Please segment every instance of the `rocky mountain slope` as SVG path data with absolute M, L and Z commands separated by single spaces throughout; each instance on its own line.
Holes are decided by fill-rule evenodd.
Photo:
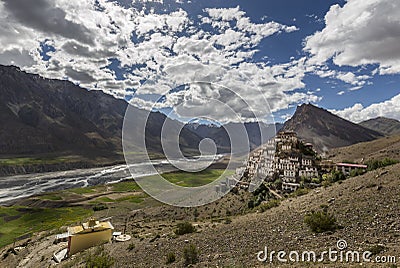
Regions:
M 128 103 L 123 100 L 115 98 L 100 91 L 88 91 L 70 82 L 43 78 L 38 75 L 25 73 L 16 67 L 0 65 L 0 123 L 3 127 L 0 133 L 0 159 L 16 159 L 22 157 L 28 158 L 41 159 L 37 165 L 16 163 L 6 164 L 0 161 L 0 174 L 11 174 L 25 172 L 35 172 L 61 170 L 73 168 L 84 168 L 103 163 L 123 162 L 122 149 L 122 129 L 124 116 Z M 181 150 L 187 154 L 198 154 L 198 144 L 204 138 L 211 138 L 215 141 L 220 152 L 229 152 L 230 145 L 229 138 L 223 128 L 214 128 L 202 125 L 197 129 L 190 127 L 184 127 L 180 133 L 179 139 Z M 162 157 L 163 151 L 160 139 L 162 126 L 166 120 L 170 120 L 173 128 L 178 129 L 182 128 L 182 123 L 167 118 L 164 114 L 157 112 L 152 112 L 147 120 L 146 133 L 146 143 L 148 151 L 153 157 Z M 247 123 L 246 127 L 252 149 L 264 142 L 260 140 L 260 130 L 257 123 Z M 261 123 L 262 132 L 268 132 L 268 139 L 275 131 L 274 126 L 265 125 Z M 138 118 L 143 117 L 144 111 L 136 108 L 131 108 Z M 68 160 L 54 161 L 54 158 L 68 158 Z M 234 128 L 235 124 L 228 125 Z
M 334 148 L 346 146 L 361 142 L 374 140 L 383 136 L 382 134 L 378 132 L 353 123 L 337 116 L 324 109 L 308 104 L 304 104 L 298 107 L 292 118 L 287 121 L 283 126 L 282 131 L 295 131 L 300 139 L 312 143 L 318 152 L 325 152 L 332 148 Z
M 0 154 L 2 158 L 9 157 L 32 156 L 37 157 L 41 155 L 77 155 L 89 159 L 93 159 L 101 157 L 111 160 L 122 160 L 122 148 L 121 141 L 123 120 L 128 103 L 123 100 L 115 98 L 100 91 L 88 91 L 67 81 L 45 79 L 40 76 L 26 73 L 15 67 L 7 66 L 0 66 L 0 123 L 3 129 L 0 133 Z M 146 131 L 146 139 L 150 153 L 162 153 L 160 138 L 160 131 L 163 121 L 168 120 L 164 114 L 154 112 L 150 114 Z M 183 149 L 196 148 L 201 139 L 196 134 L 184 129 L 180 132 Z M 142 112 L 140 109 L 136 109 L 139 117 Z M 173 122 L 176 127 L 178 127 L 178 122 Z
M 229 123 L 224 126 L 217 126 L 212 124 L 208 125 L 202 124 L 188 124 L 186 127 L 198 135 L 203 138 L 209 138 L 215 141 L 221 150 L 222 151 L 228 151 L 231 145 L 229 136 L 226 130 L 227 129 L 234 133 L 236 128 L 237 129 L 242 127 L 242 125 L 238 123 Z M 282 124 L 278 123 L 274 124 L 266 124 L 262 122 L 256 123 L 249 122 L 244 124 L 244 126 L 248 134 L 248 137 L 251 149 L 254 149 L 264 143 L 271 138 L 282 128 Z
M 399 134 L 400 134 L 400 121 L 393 119 L 382 117 L 378 117 L 376 118 L 364 121 L 358 124 L 360 125 L 367 128 L 374 130 L 388 136 Z
M 364 162 L 371 160 L 389 158 L 394 159 L 400 161 L 400 135 L 396 135 L 394 136 L 381 138 L 373 141 L 360 143 L 345 147 L 333 149 L 328 153 L 327 158 L 331 159 L 335 161 L 343 161 L 345 160 L 359 163 Z
M 75 255 L 63 264 L 68 267 L 83 267 L 89 255 L 101 250 L 114 259 L 114 267 L 184 267 L 184 248 L 191 244 L 195 246 L 198 252 L 198 263 L 192 267 L 321 267 L 321 262 L 279 263 L 275 257 L 273 263 L 262 263 L 257 260 L 257 253 L 268 247 L 269 252 L 282 250 L 303 252 L 313 250 L 318 254 L 326 250 L 337 249 L 337 241 L 344 240 L 347 244 L 346 250 L 363 252 L 374 251 L 373 258 L 380 256 L 400 256 L 400 247 L 399 240 L 400 224 L 398 213 L 400 202 L 400 188 L 398 187 L 400 174 L 400 163 L 368 172 L 360 176 L 353 177 L 326 187 L 317 188 L 299 195 L 293 195 L 281 201 L 279 205 L 263 212 L 248 210 L 246 204 L 250 197 L 248 192 L 231 193 L 222 199 L 208 205 L 196 208 L 178 208 L 157 203 L 149 197 L 141 204 L 116 202 L 107 210 L 96 212 L 95 216 L 99 218 L 111 217 L 116 230 L 124 230 L 132 236 L 132 240 L 125 243 L 110 243 L 99 249 L 95 248 Z M 61 245 L 53 245 L 54 231 L 48 231 L 17 243 L 25 246 L 15 254 L 9 254 L 12 245 L 0 249 L 0 265 L 6 267 L 41 267 L 50 265 L 52 254 Z M 335 149 L 334 160 L 339 161 L 349 160 L 356 161 L 363 156 L 370 156 L 374 159 L 381 159 L 400 155 L 397 151 L 400 147 L 400 137 L 387 137 L 377 140 Z M 339 229 L 323 233 L 313 233 L 304 222 L 305 216 L 312 211 L 320 211 L 325 209 L 336 219 Z M 196 232 L 179 236 L 174 234 L 177 223 L 190 220 L 196 227 Z M 322 267 L 361 267 L 360 263 L 347 263 L 324 261 Z M 103 196 L 117 200 L 131 194 L 141 195 L 139 189 L 132 192 L 111 192 Z M 362 267 L 396 267 L 387 263 L 363 262 Z M 167 253 L 173 253 L 176 259 L 173 263 L 166 265 L 166 257 Z M 46 200 L 48 204 L 59 201 Z

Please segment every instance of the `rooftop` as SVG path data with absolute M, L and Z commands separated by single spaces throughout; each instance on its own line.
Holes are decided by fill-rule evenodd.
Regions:
M 369 167 L 367 165 L 357 164 L 342 163 L 338 163 L 335 165 L 345 167 L 352 167 L 361 168 L 365 168 Z
M 100 222 L 92 219 L 87 222 L 81 224 L 83 225 L 74 226 L 72 227 L 68 227 L 68 231 L 69 235 L 74 235 L 87 233 L 92 232 L 102 231 L 110 229 L 114 229 L 113 225 L 109 221 L 105 222 Z

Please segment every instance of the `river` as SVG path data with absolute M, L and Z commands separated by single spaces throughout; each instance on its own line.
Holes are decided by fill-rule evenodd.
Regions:
M 137 178 L 156 174 L 151 166 L 152 165 L 161 173 L 176 171 L 177 169 L 166 160 L 153 160 L 152 164 L 146 163 L 138 163 L 133 165 L 129 165 L 130 171 L 127 165 L 119 165 L 97 168 L 81 169 L 34 174 L 19 175 L 4 177 L 0 177 L 0 205 L 10 203 L 14 200 L 42 193 L 58 191 L 73 188 L 79 188 L 105 184 L 115 183 L 135 177 Z M 213 158 L 215 162 L 223 158 L 221 154 Z M 202 157 L 199 161 L 210 161 L 209 157 Z M 135 175 L 131 176 L 130 170 Z

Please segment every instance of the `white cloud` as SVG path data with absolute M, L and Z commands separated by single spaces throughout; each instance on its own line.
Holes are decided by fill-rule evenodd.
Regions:
M 164 0 L 132 0 L 132 3 L 139 3 L 148 2 L 152 3 L 150 2 L 161 3 L 162 5 L 163 1 Z M 178 4 L 178 1 L 177 2 Z
M 340 91 L 336 94 L 340 96 L 345 94 L 345 91 Z
M 368 76 L 364 75 L 356 76 L 354 73 L 350 72 L 340 72 L 336 74 L 336 78 L 354 86 L 360 87 L 366 84 L 366 81 L 364 80 L 371 78 Z
M 365 107 L 362 104 L 358 103 L 355 104 L 351 107 L 346 108 L 342 110 L 331 110 L 336 114 L 344 118 L 357 123 L 366 120 L 378 117 L 385 117 L 392 118 L 400 120 L 400 94 L 395 96 L 389 100 L 379 103 L 374 103 L 369 106 Z
M 230 21 L 235 20 L 233 19 L 238 20 L 243 17 L 246 13 L 244 11 L 240 10 L 240 6 L 238 6 L 234 8 L 208 8 L 204 10 L 209 14 L 209 15 L 211 19 L 218 20 Z
M 335 5 L 332 6 L 325 16 L 325 28 L 306 38 L 305 45 L 305 50 L 312 55 L 311 62 L 317 64 L 322 64 L 332 58 L 335 64 L 341 66 L 345 65 L 350 66 L 356 66 L 368 64 L 379 64 L 379 70 L 380 74 L 389 74 L 400 73 L 400 2 L 389 0 L 350 0 L 342 7 Z
M 253 23 L 239 7 L 228 9 L 207 9 L 200 19 L 200 24 L 189 17 L 188 13 L 181 9 L 169 13 L 157 14 L 152 11 L 138 10 L 133 7 L 125 8 L 112 1 L 99 0 L 97 5 L 92 2 L 75 0 L 40 0 L 44 8 L 40 19 L 19 9 L 24 9 L 24 5 L 10 7 L 0 1 L 0 21 L 3 27 L 0 31 L 0 63 L 15 64 L 28 71 L 39 73 L 46 77 L 62 79 L 66 77 L 86 88 L 104 91 L 120 98 L 133 93 L 125 89 L 137 89 L 140 94 L 165 94 L 176 86 L 195 81 L 210 81 L 224 86 L 225 90 L 220 87 L 188 87 L 185 91 L 167 94 L 166 101 L 156 104 L 160 108 L 176 106 L 175 111 L 185 113 L 182 106 L 191 111 L 209 111 L 224 121 L 238 120 L 237 116 L 229 116 L 225 109 L 219 110 L 211 104 L 205 104 L 204 98 L 208 97 L 231 106 L 232 110 L 238 112 L 239 119 L 252 120 L 252 112 L 259 116 L 268 112 L 268 102 L 273 112 L 303 101 L 317 102 L 321 99 L 312 93 L 292 91 L 305 87 L 302 81 L 308 68 L 305 64 L 305 58 L 284 64 L 273 65 L 252 61 L 253 56 L 257 51 L 257 47 L 263 39 L 281 32 L 289 33 L 298 29 L 294 26 L 288 26 L 272 21 L 259 24 Z M 43 61 L 39 54 L 41 42 L 45 42 L 54 47 L 55 52 L 48 52 L 49 61 Z M 60 13 L 56 22 L 64 27 L 57 29 L 42 19 L 48 15 L 53 16 Z M 118 75 L 107 68 L 112 60 L 121 63 L 119 67 L 127 69 Z M 146 106 L 150 103 L 144 99 L 135 99 L 138 105 Z M 205 31 L 202 26 L 205 22 L 211 24 L 215 29 Z M 70 36 L 74 31 L 66 29 L 77 29 L 77 36 Z M 252 107 L 253 111 L 246 108 L 246 103 Z M 25 17 L 21 18 L 15 15 L 22 13 Z M 141 85 L 142 80 L 147 80 L 146 85 Z M 228 93 L 233 89 L 237 94 Z

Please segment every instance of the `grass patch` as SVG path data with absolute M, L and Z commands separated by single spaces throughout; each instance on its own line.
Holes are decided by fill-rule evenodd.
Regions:
M 117 184 L 112 184 L 112 191 L 117 192 L 132 192 L 140 190 L 140 188 L 137 184 L 136 182 L 132 181 L 123 181 L 125 182 L 115 183 Z
M 50 164 L 56 164 L 70 162 L 76 161 L 78 159 L 75 157 L 70 157 L 72 156 L 68 157 L 50 157 L 36 158 L 26 157 L 10 158 L 6 158 L 0 159 L 0 165 L 7 166 L 29 165 Z
M 52 200 L 54 201 L 63 200 L 63 199 L 60 195 L 56 194 L 48 194 L 44 195 L 40 195 L 39 198 L 43 200 Z
M 289 195 L 289 197 L 297 197 L 305 195 L 309 193 L 310 189 L 304 188 L 300 188 L 298 189 Z
M 88 268 L 107 268 L 112 267 L 114 263 L 114 259 L 104 250 L 104 247 L 98 247 L 94 253 L 88 253 L 86 257 L 85 264 L 86 262 L 85 267 Z
M 194 173 L 188 172 L 180 172 L 166 173 L 161 175 L 170 182 L 183 187 L 197 187 L 205 185 L 210 183 L 219 178 L 225 171 L 221 169 L 211 170 L 208 169 L 203 171 Z M 232 175 L 234 171 L 227 171 L 226 176 Z
M 97 204 L 92 207 L 93 211 L 99 211 L 108 209 L 108 206 L 104 204 Z
M 131 250 L 135 249 L 135 245 L 133 242 L 129 244 L 127 248 L 128 251 L 133 251 Z
M 82 188 L 77 188 L 69 189 L 68 191 L 73 193 L 82 195 L 84 194 L 88 194 L 96 192 L 92 187 L 86 187 Z
M 59 208 L 39 208 L 17 207 L 0 207 L 0 215 L 5 215 L 0 218 L 0 247 L 13 243 L 14 239 L 18 239 L 20 237 L 29 236 L 34 233 L 59 228 L 59 227 L 81 221 L 93 213 L 89 210 L 81 207 Z M 6 222 L 3 218 L 9 216 L 13 216 L 14 219 Z
M 260 205 L 261 206 L 257 207 L 257 210 L 261 211 L 259 212 L 264 212 L 274 207 L 278 207 L 280 205 L 280 201 L 275 199 L 273 199 L 269 201 Z
M 98 197 L 95 201 L 95 202 L 112 203 L 114 202 L 117 201 L 108 197 L 101 197 L 99 199 Z
M 140 203 L 144 201 L 143 198 L 145 197 L 141 195 L 142 196 L 134 195 L 135 196 L 130 195 L 132 196 L 127 196 L 116 199 L 115 201 L 119 202 L 128 201 L 134 203 Z

